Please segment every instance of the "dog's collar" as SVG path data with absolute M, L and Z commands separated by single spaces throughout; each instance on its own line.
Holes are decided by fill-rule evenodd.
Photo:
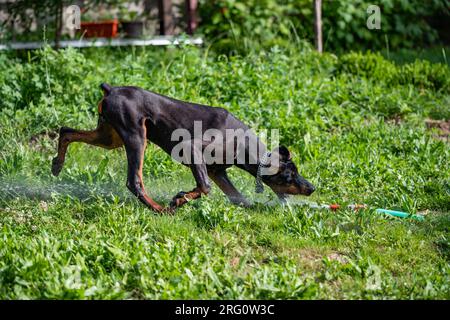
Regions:
M 257 172 L 255 180 L 255 192 L 258 193 L 262 193 L 264 189 L 264 187 L 262 181 L 262 177 L 261 172 L 262 168 L 267 166 L 268 165 L 267 160 L 271 155 L 271 153 L 269 152 L 265 152 L 258 164 Z

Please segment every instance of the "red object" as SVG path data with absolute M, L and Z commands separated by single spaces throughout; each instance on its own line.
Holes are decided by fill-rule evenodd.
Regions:
M 80 26 L 80 32 L 87 38 L 99 37 L 104 38 L 113 38 L 117 36 L 118 26 L 118 19 L 113 20 L 97 22 L 82 22 Z
M 339 209 L 340 207 L 340 205 L 338 204 L 332 204 L 329 206 L 331 210 L 335 211 Z

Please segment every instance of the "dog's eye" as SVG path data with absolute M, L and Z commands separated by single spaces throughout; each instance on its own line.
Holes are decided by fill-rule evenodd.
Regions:
M 292 179 L 292 175 L 288 172 L 284 172 L 283 175 L 284 180 L 288 183 L 291 183 Z

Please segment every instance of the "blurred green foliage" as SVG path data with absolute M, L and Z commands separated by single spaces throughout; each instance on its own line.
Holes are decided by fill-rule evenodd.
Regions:
M 382 0 L 375 2 L 367 0 L 348 0 L 340 1 L 324 0 L 322 6 L 324 44 L 325 50 L 336 51 L 352 49 L 359 49 L 408 48 L 439 43 L 438 32 L 430 24 L 429 19 L 439 15 L 449 18 L 449 0 L 410 1 L 398 0 Z M 199 9 L 202 20 L 201 29 L 208 37 L 212 38 L 215 47 L 223 52 L 230 52 L 269 47 L 275 44 L 286 44 L 297 38 L 313 40 L 313 0 L 250 0 L 246 1 L 232 0 L 215 1 L 201 0 Z M 368 17 L 367 8 L 373 4 L 379 5 L 381 12 L 381 30 L 369 30 L 366 25 Z
M 412 63 L 408 63 L 398 66 L 392 62 L 385 59 L 381 54 L 368 52 L 364 54 L 360 52 L 350 52 L 341 56 L 337 65 L 339 72 L 352 74 L 371 79 L 377 81 L 384 82 L 389 85 L 413 85 L 419 89 L 426 89 L 443 90 L 450 94 L 450 76 L 449 69 L 440 63 L 434 63 L 424 60 L 417 60 Z

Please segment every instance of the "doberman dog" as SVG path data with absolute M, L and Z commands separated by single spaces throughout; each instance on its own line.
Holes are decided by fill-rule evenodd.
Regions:
M 222 151 L 231 156 L 231 162 L 220 163 L 217 161 L 209 164 L 201 154 L 212 141 L 202 140 L 199 147 L 191 148 L 194 155 L 200 155 L 200 161 L 181 161 L 190 168 L 196 181 L 196 187 L 190 192 L 181 192 L 174 197 L 168 207 L 164 208 L 147 195 L 143 184 L 142 173 L 144 156 L 147 140 L 151 141 L 173 156 L 173 150 L 179 142 L 171 138 L 174 130 L 181 129 L 191 134 L 195 132 L 194 123 L 199 122 L 202 126 L 202 134 L 209 129 L 216 129 L 220 134 L 228 130 L 249 130 L 249 128 L 225 109 L 181 101 L 132 86 L 113 87 L 103 82 L 100 87 L 103 91 L 103 97 L 98 104 L 99 119 L 97 129 L 90 131 L 79 130 L 63 127 L 59 130 L 58 153 L 52 163 L 52 173 L 57 177 L 63 166 L 68 145 L 73 142 L 82 142 L 108 149 L 113 149 L 125 146 L 128 165 L 127 188 L 143 203 L 152 210 L 159 212 L 170 212 L 189 201 L 208 194 L 211 188 L 208 177 L 215 182 L 234 204 L 249 206 L 250 204 L 233 185 L 227 176 L 226 169 L 235 165 L 256 177 L 260 192 L 262 187 L 261 181 L 272 189 L 280 199 L 284 200 L 287 194 L 295 194 L 310 195 L 315 189 L 312 184 L 300 176 L 287 148 L 283 146 L 276 147 L 271 153 L 266 152 L 265 146 L 253 133 L 249 134 L 250 140 L 257 141 L 259 149 L 257 153 L 250 154 L 248 146 L 239 149 L 247 161 L 237 161 L 238 148 L 235 143 L 236 139 L 232 139 L 232 146 L 226 144 Z M 277 158 L 277 167 L 268 174 L 260 174 L 261 169 L 271 165 Z M 186 159 L 187 155 L 179 154 Z

